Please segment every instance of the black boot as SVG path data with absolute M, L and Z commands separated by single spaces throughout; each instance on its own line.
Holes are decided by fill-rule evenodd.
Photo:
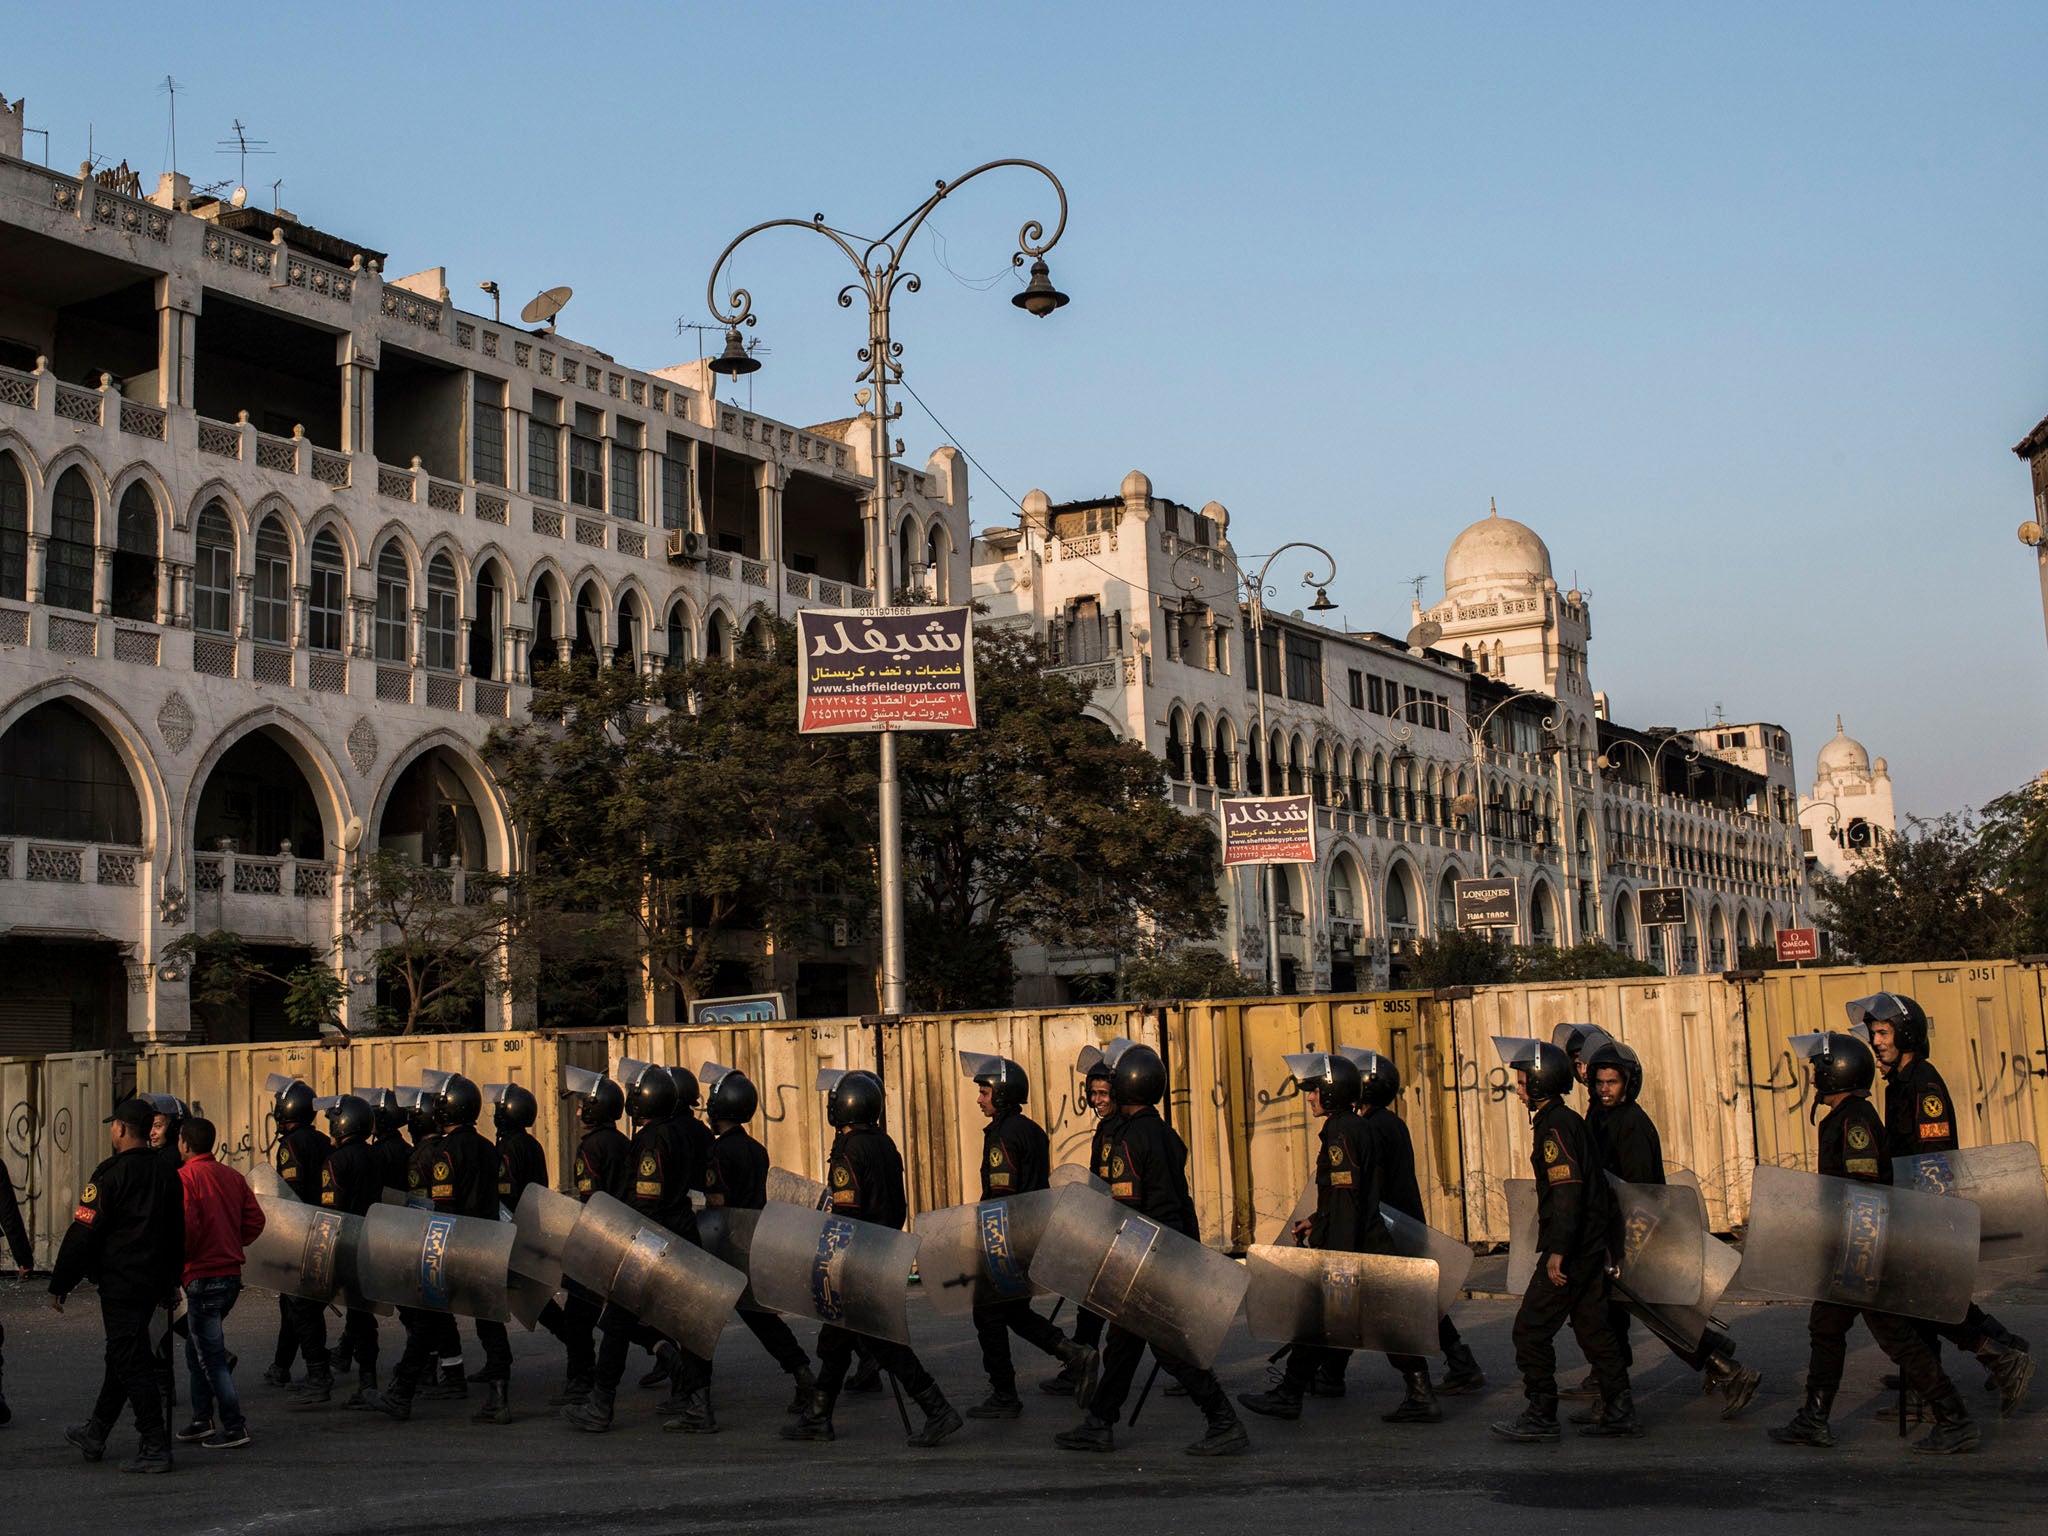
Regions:
M 332 1374 L 338 1377 L 348 1373 L 353 1363 L 353 1345 L 349 1336 L 345 1332 L 338 1343 L 331 1347 L 329 1353 L 329 1369 Z
M 1388 1414 L 1383 1415 L 1383 1422 L 1396 1423 L 1440 1423 L 1443 1416 L 1426 1370 L 1403 1373 L 1405 1392 L 1404 1401 Z
M 487 1386 L 488 1396 L 485 1406 L 472 1416 L 472 1423 L 500 1425 L 510 1424 L 514 1421 L 509 1404 L 509 1380 L 500 1379 L 482 1383 Z
M 1073 1396 L 1077 1387 L 1074 1378 L 1064 1368 L 1058 1375 L 1039 1381 L 1039 1390 L 1050 1395 L 1059 1396 Z
M 310 1366 L 303 1381 L 295 1390 L 287 1407 L 294 1410 L 306 1409 L 326 1404 L 330 1399 L 334 1384 L 334 1377 L 329 1365 Z
M 1743 1366 L 1730 1356 L 1713 1355 L 1708 1358 L 1704 1373 L 1707 1387 L 1721 1391 L 1725 1400 L 1720 1416 L 1723 1420 L 1731 1420 L 1738 1416 L 1753 1400 L 1760 1386 L 1761 1372 Z
M 1834 1392 L 1809 1388 L 1803 1401 L 1790 1423 L 1782 1428 L 1768 1430 L 1769 1437 L 1774 1443 L 1828 1448 L 1834 1445 L 1829 1419 Z
M 1873 1417 L 1881 1421 L 1911 1423 L 1930 1422 L 1932 1417 L 1920 1393 L 1909 1388 L 1902 1390 L 1899 1398 L 1880 1402 L 1873 1412 Z
M 120 1463 L 120 1471 L 135 1473 L 167 1473 L 173 1470 L 170 1434 L 167 1427 L 161 1425 L 154 1430 L 142 1432 L 137 1455 Z
M 718 1426 L 714 1416 L 708 1387 L 698 1387 L 681 1395 L 681 1402 L 677 1413 L 663 1422 L 662 1427 L 665 1431 L 692 1434 L 713 1434 L 718 1432 Z
M 815 1376 L 809 1366 L 805 1364 L 792 1374 L 793 1397 L 785 1412 L 792 1414 L 803 1414 L 809 1409 L 816 1386 Z
M 464 1363 L 458 1360 L 450 1364 L 444 1364 L 437 1379 L 431 1384 L 422 1388 L 418 1394 L 422 1400 L 434 1401 L 467 1399 L 467 1381 Z
M 366 1365 L 359 1368 L 357 1375 L 357 1388 L 340 1406 L 345 1409 L 361 1409 L 369 1406 L 368 1397 L 378 1389 L 378 1375 L 374 1365 Z
M 963 1427 L 962 1417 L 947 1401 L 938 1385 L 934 1383 L 920 1392 L 913 1394 L 913 1399 L 925 1416 L 925 1422 L 907 1438 L 907 1444 L 916 1448 L 932 1448 Z
M 814 1390 L 809 1401 L 796 1423 L 781 1426 L 779 1432 L 781 1438 L 792 1441 L 814 1441 L 829 1442 L 835 1439 L 832 1418 L 835 1396 L 822 1390 Z
M 1915 1453 L 1935 1455 L 1955 1454 L 1977 1450 L 1980 1443 L 1980 1433 L 1964 1407 L 1959 1396 L 1951 1389 L 1945 1396 L 1929 1400 L 1929 1406 L 1936 1425 L 1931 1432 L 1910 1447 Z
M 1056 1434 L 1054 1444 L 1061 1449 L 1096 1452 L 1111 1452 L 1115 1450 L 1113 1424 L 1090 1413 L 1078 1427 Z
M 1057 1355 L 1062 1363 L 1062 1377 L 1068 1381 L 1078 1406 L 1085 1409 L 1092 1398 L 1099 1377 L 1100 1359 L 1098 1351 L 1094 1347 L 1068 1340 L 1058 1348 Z
M 64 1439 L 80 1449 L 85 1461 L 98 1463 L 104 1456 L 109 1426 L 94 1419 L 88 1419 L 84 1423 L 66 1428 Z
M 564 1408 L 564 1418 L 578 1429 L 592 1433 L 605 1433 L 611 1425 L 615 1404 L 615 1389 L 593 1383 L 584 1403 Z
M 1012 1420 L 1022 1417 L 1022 1402 L 1013 1387 L 994 1387 L 984 1401 L 966 1410 L 966 1417 L 984 1420 Z
M 1588 1373 L 1579 1383 L 1564 1390 L 1562 1396 L 1567 1399 L 1578 1399 L 1597 1398 L 1601 1396 L 1598 1372 L 1590 1369 Z
M 1529 1397 L 1521 1413 L 1514 1419 L 1494 1422 L 1490 1427 L 1492 1432 L 1506 1439 L 1520 1443 L 1556 1443 L 1562 1436 L 1557 1417 L 1557 1397 L 1546 1395 Z
M 363 1406 L 402 1422 L 408 1421 L 416 1390 L 415 1383 L 400 1372 L 395 1372 L 390 1385 L 382 1391 L 372 1388 L 362 1391 Z
M 882 1390 L 881 1373 L 879 1366 L 871 1357 L 863 1357 L 844 1387 L 846 1391 L 857 1393 L 878 1393 Z
M 639 1381 L 639 1387 L 646 1388 L 661 1385 L 673 1377 L 680 1363 L 680 1355 L 675 1345 L 665 1340 L 657 1344 L 654 1353 L 654 1363 Z
M 1298 1420 L 1301 1414 L 1302 1388 L 1284 1379 L 1270 1390 L 1262 1393 L 1240 1393 L 1237 1400 L 1242 1406 L 1262 1416 L 1286 1420 Z
M 289 1366 L 281 1364 L 274 1363 L 264 1371 L 262 1379 L 268 1385 L 275 1387 L 289 1387 L 292 1383 Z
M 2024 1405 L 2036 1365 L 2027 1349 L 2007 1347 L 1987 1340 L 1975 1353 L 1989 1370 L 1992 1384 L 1999 1396 L 2001 1416 L 2011 1416 Z
M 1461 1340 L 1444 1353 L 1445 1373 L 1436 1390 L 1442 1395 L 1468 1395 L 1484 1390 L 1486 1379 L 1468 1345 Z
M 1184 1454 L 1200 1457 L 1215 1457 L 1239 1454 L 1249 1449 L 1250 1443 L 1247 1431 L 1231 1405 L 1226 1394 L 1219 1389 L 1201 1404 L 1208 1426 L 1202 1438 L 1184 1447 Z
M 1599 1414 L 1591 1423 L 1580 1430 L 1581 1434 L 1592 1437 L 1638 1437 L 1645 1432 L 1634 1407 L 1631 1389 L 1624 1388 L 1607 1399 L 1601 1401 Z
M 591 1378 L 586 1375 L 567 1377 L 562 1388 L 549 1398 L 549 1405 L 559 1407 L 579 1405 L 587 1400 L 592 1384 Z
M 1334 1360 L 1326 1360 L 1319 1364 L 1307 1385 L 1307 1395 L 1322 1398 L 1343 1398 L 1347 1392 L 1345 1375 L 1348 1359 L 1341 1358 Z

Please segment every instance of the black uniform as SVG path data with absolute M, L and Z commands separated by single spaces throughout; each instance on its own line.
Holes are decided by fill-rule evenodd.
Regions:
M 1097 1178 L 1107 1184 L 1111 1125 L 1116 1117 L 1112 1115 L 1098 1119 L 1092 1135 L 1089 1167 Z M 1099 1348 L 1107 1321 L 1100 1313 L 1078 1305 L 1073 1338 L 1075 1343 Z
M 770 1155 L 741 1125 L 731 1125 L 713 1138 L 710 1157 L 704 1168 L 704 1190 L 708 1207 L 737 1210 L 759 1210 L 765 1207 Z M 738 1310 L 740 1318 L 786 1374 L 794 1375 L 809 1368 L 811 1359 L 782 1316 L 772 1311 L 742 1305 Z
M 1846 1358 L 1846 1337 L 1860 1314 L 1877 1344 L 1899 1366 L 1904 1385 L 1932 1402 L 1954 1391 L 1923 1335 L 1912 1321 L 1898 1316 L 1827 1302 L 1814 1302 L 1809 1317 L 1810 1353 L 1807 1390 L 1832 1395 L 1839 1387 Z M 1867 1097 L 1853 1094 L 1836 1105 L 1818 1125 L 1818 1173 L 1885 1185 L 1892 1181 L 1892 1161 L 1881 1122 Z
M 376 1156 L 381 1187 L 404 1192 L 408 1190 L 408 1172 L 414 1149 L 400 1132 L 394 1131 L 386 1135 L 379 1135 L 371 1145 L 371 1149 Z
M 538 1321 L 566 1348 L 565 1374 L 573 1389 L 586 1389 L 596 1370 L 595 1331 L 603 1310 L 603 1299 L 571 1279 L 565 1282 L 566 1301 L 559 1305 L 551 1301 L 543 1310 Z M 586 1130 L 575 1157 L 575 1193 L 584 1204 L 600 1191 L 622 1201 L 629 1199 L 634 1166 L 631 1142 L 610 1123 Z
M 893 1140 L 876 1125 L 840 1127 L 830 1150 L 827 1179 L 831 1214 L 900 1230 L 908 1216 L 902 1158 Z M 838 1398 L 858 1341 L 860 1348 L 914 1397 L 934 1391 L 937 1385 L 909 1346 L 874 1337 L 859 1336 L 835 1324 L 825 1324 L 818 1335 L 818 1389 L 828 1402 Z
M 457 1125 L 447 1130 L 438 1140 L 438 1154 L 431 1191 L 437 1211 L 494 1222 L 499 1220 L 501 1178 L 504 1166 L 497 1149 L 472 1125 Z M 510 1377 L 512 1358 L 506 1326 L 501 1322 L 481 1318 L 474 1320 L 474 1330 L 485 1357 L 484 1368 L 475 1379 L 483 1383 L 507 1381 Z M 447 1336 L 457 1337 L 453 1318 L 447 1319 Z M 440 1175 L 443 1165 L 451 1176 L 444 1181 Z
M 1555 1334 L 1567 1321 L 1598 1380 L 1602 1400 L 1615 1404 L 1630 1390 L 1627 1367 L 1608 1320 L 1606 1266 L 1613 1204 L 1587 1123 L 1559 1098 L 1544 1102 L 1533 1122 L 1532 1166 L 1537 1184 L 1538 1210 L 1537 1262 L 1514 1323 L 1513 1341 L 1528 1400 L 1549 1414 L 1557 1401 Z M 1564 1284 L 1553 1284 L 1546 1261 L 1553 1254 L 1562 1256 Z
M 700 1242 L 690 1190 L 701 1187 L 704 1176 L 697 1141 L 679 1118 L 643 1122 L 631 1144 L 626 1202 L 647 1221 L 693 1244 Z M 621 1380 L 632 1343 L 655 1344 L 660 1337 L 628 1311 L 607 1300 L 597 1325 L 603 1336 L 597 1352 L 594 1379 L 597 1386 L 613 1392 Z M 684 1395 L 709 1387 L 711 1362 L 678 1347 L 679 1364 L 674 1377 L 677 1394 Z
M 715 1137 L 712 1128 L 697 1116 L 693 1110 L 684 1108 L 677 1111 L 676 1120 L 683 1128 L 693 1147 L 700 1178 L 707 1176 L 711 1165 Z M 692 1185 L 698 1192 L 708 1194 L 708 1190 L 703 1183 Z
M 981 1174 L 981 1200 L 987 1202 L 1049 1189 L 1050 1151 L 1048 1133 L 1018 1109 L 1002 1109 L 985 1124 Z M 997 1396 L 1014 1395 L 1016 1382 L 1008 1335 L 1012 1332 L 1048 1354 L 1056 1354 L 1068 1342 L 1065 1333 L 1031 1307 L 1029 1294 L 975 1309 L 973 1319 L 986 1375 Z
M 408 1401 L 423 1380 L 431 1382 L 437 1360 L 458 1372 L 462 1366 L 462 1344 L 452 1315 L 435 1311 L 401 1306 L 398 1310 L 405 1335 L 405 1344 L 392 1378 L 392 1393 Z M 454 1199 L 454 1170 L 439 1154 L 444 1135 L 420 1135 L 412 1148 L 403 1185 L 409 1207 L 442 1209 L 442 1201 Z
M 501 1164 L 498 1185 L 498 1201 L 505 1210 L 515 1212 L 526 1189 L 533 1184 L 548 1188 L 548 1172 L 546 1152 L 538 1140 L 525 1128 L 516 1126 L 498 1134 L 496 1145 Z
M 1359 1112 L 1368 1133 L 1374 1140 L 1381 1184 L 1380 1199 L 1384 1205 L 1419 1222 L 1428 1223 L 1416 1171 L 1412 1139 L 1401 1117 L 1389 1106 L 1366 1106 Z M 1439 1347 L 1447 1353 L 1461 1345 L 1462 1338 L 1447 1313 L 1438 1319 Z
M 0 1227 L 12 1252 L 16 1268 L 26 1272 L 33 1266 L 33 1252 L 11 1180 L 4 1163 L 0 1161 Z M 4 1381 L 4 1351 L 5 1333 L 4 1324 L 0 1324 L 0 1381 Z M 0 1386 L 0 1422 L 6 1422 L 4 1386 Z
M 1199 1242 L 1199 1223 L 1186 1176 L 1187 1148 L 1151 1105 L 1116 1113 L 1105 1124 L 1107 1131 L 1104 1168 L 1112 1197 L 1159 1223 Z M 1143 1340 L 1112 1322 L 1108 1327 L 1099 1381 L 1087 1407 L 1090 1415 L 1114 1425 L 1146 1346 Z M 1154 1349 L 1154 1357 L 1212 1422 L 1236 1417 L 1227 1397 L 1211 1371 Z
M 379 1156 L 372 1145 L 358 1139 L 333 1144 L 322 1172 L 319 1204 L 324 1208 L 362 1217 L 380 1200 L 384 1185 Z M 376 1315 L 368 1310 L 351 1309 L 346 1312 L 343 1326 L 344 1344 L 359 1372 L 374 1373 L 379 1349 Z
M 329 1371 L 324 1304 L 282 1294 L 278 1299 L 280 1326 L 272 1370 L 287 1374 L 294 1358 L 302 1354 L 310 1375 Z M 274 1150 L 274 1165 L 281 1179 L 304 1204 L 320 1204 L 321 1178 L 332 1147 L 328 1137 L 309 1124 L 300 1124 L 281 1135 Z
M 119 1152 L 99 1165 L 83 1188 L 54 1265 L 48 1290 L 62 1298 L 87 1279 L 98 1287 L 105 1335 L 104 1377 L 90 1418 L 105 1434 L 118 1422 L 124 1400 L 132 1407 L 138 1431 L 147 1439 L 165 1432 L 164 1403 L 155 1378 L 149 1332 L 152 1315 L 177 1290 L 183 1275 L 185 1239 L 183 1186 L 178 1176 L 148 1147 Z
M 1630 1184 L 1663 1186 L 1666 1182 L 1660 1136 L 1653 1121 L 1637 1102 L 1624 1102 L 1610 1109 L 1602 1106 L 1596 1097 L 1585 1118 L 1605 1171 Z M 1632 1368 L 1634 1363 L 1629 1335 L 1633 1306 L 1617 1293 L 1611 1293 L 1608 1307 L 1610 1326 L 1625 1364 Z

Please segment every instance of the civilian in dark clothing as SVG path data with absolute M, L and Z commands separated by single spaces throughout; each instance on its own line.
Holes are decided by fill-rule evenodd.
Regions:
M 33 1252 L 28 1233 L 22 1218 L 11 1178 L 4 1165 L 0 1161 L 0 1227 L 10 1247 L 20 1279 L 28 1279 L 33 1263 Z M 4 1393 L 4 1325 L 0 1325 L 0 1426 L 7 1424 L 11 1417 Z
M 66 1296 L 84 1279 L 98 1286 L 106 1342 L 104 1378 L 90 1418 L 65 1433 L 90 1462 L 100 1460 L 124 1400 L 132 1407 L 142 1442 L 137 1456 L 121 1464 L 124 1471 L 167 1472 L 172 1468 L 171 1439 L 153 1369 L 149 1333 L 152 1314 L 178 1286 L 184 1263 L 184 1197 L 179 1178 L 146 1142 L 153 1117 L 150 1105 L 131 1098 L 111 1116 L 113 1156 L 99 1165 L 82 1190 L 54 1265 L 49 1287 L 53 1306 L 61 1312 Z

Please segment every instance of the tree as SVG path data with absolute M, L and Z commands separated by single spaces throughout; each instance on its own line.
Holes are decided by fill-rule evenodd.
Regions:
M 1130 1000 L 1188 1000 L 1263 996 L 1268 991 L 1264 980 L 1241 972 L 1223 952 L 1197 945 L 1147 946 L 1124 962 L 1121 975 L 1121 997 Z
M 2004 956 L 2048 953 L 2048 778 L 2037 778 L 1985 805 L 1978 841 L 1986 866 L 1986 878 L 2009 905 L 2006 927 L 1997 951 Z
M 1477 930 L 1454 930 L 1420 941 L 1413 973 L 1417 985 L 1427 987 L 1570 981 L 1659 976 L 1660 968 L 1593 938 L 1567 948 L 1544 945 L 1506 945 Z
M 1813 882 L 1840 951 L 1866 965 L 1989 958 L 2004 952 L 2022 927 L 2023 909 L 1998 883 L 2000 840 L 1981 837 L 1973 817 L 1954 813 L 1929 821 L 1913 819 L 1898 833 L 1880 833 L 1874 847 L 1843 877 L 1817 872 Z M 2030 856 L 2022 848 L 2010 849 L 2005 868 L 2019 868 Z M 2029 813 L 2015 812 L 2022 828 Z
M 1182 814 L 1167 799 L 1162 763 L 1140 742 L 1122 740 L 1083 712 L 1089 696 L 1074 681 L 1047 669 L 1041 647 L 1014 632 L 984 629 L 975 633 L 975 676 L 980 726 L 975 731 L 906 733 L 899 754 L 903 798 L 909 985 L 919 1008 L 1007 1007 L 1015 978 L 1009 951 L 1021 943 L 1130 954 L 1143 942 L 1164 945 L 1213 935 L 1223 915 L 1216 889 L 1217 841 L 1208 820 Z
M 1428 988 L 1503 984 L 1509 977 L 1511 958 L 1509 949 L 1481 931 L 1455 928 L 1420 940 L 1411 973 L 1416 986 Z
M 1551 982 L 1661 976 L 1661 967 L 1593 938 L 1567 948 L 1539 945 L 1517 946 L 1513 956 L 1512 979 L 1518 982 Z
M 392 1001 L 378 1004 L 372 1012 L 381 1026 L 407 1035 L 425 1029 L 458 1029 L 471 1022 L 486 999 L 501 994 L 516 982 L 509 964 L 518 917 L 507 878 L 485 871 L 467 871 L 459 899 L 452 871 L 428 867 L 395 850 L 379 849 L 359 859 L 349 871 L 350 900 L 342 944 L 344 951 L 368 950 L 371 968 Z
M 201 1004 L 224 1005 L 239 1002 L 252 981 L 268 981 L 282 988 L 284 1013 L 291 1026 L 308 1034 L 341 1031 L 341 1005 L 348 989 L 338 966 L 344 944 L 337 940 L 324 959 L 315 958 L 281 973 L 262 962 L 252 952 L 242 934 L 218 928 L 203 934 L 187 934 L 165 948 L 158 965 L 182 965 L 189 973 L 191 998 Z

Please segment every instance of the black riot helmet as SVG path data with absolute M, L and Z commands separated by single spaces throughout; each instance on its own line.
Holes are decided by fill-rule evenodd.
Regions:
M 405 1130 L 406 1114 L 395 1093 L 390 1088 L 364 1088 L 356 1090 L 355 1095 L 372 1108 L 377 1134 L 381 1137 L 396 1135 Z
M 828 1092 L 827 1107 L 827 1122 L 835 1128 L 879 1125 L 883 1113 L 884 1091 L 882 1082 L 874 1073 L 863 1070 L 835 1071 L 827 1069 L 820 1073 L 818 1086 Z
M 1344 1052 L 1356 1064 L 1360 1077 L 1359 1099 L 1363 1105 L 1378 1108 L 1392 1104 L 1399 1096 L 1402 1086 L 1399 1070 L 1391 1058 L 1372 1050 Z
M 436 1122 L 443 1127 L 474 1126 L 481 1114 L 483 1102 L 481 1090 L 474 1081 L 459 1073 L 448 1075 L 442 1085 L 434 1110 Z
M 1284 1056 L 1285 1063 L 1293 1079 L 1304 1093 L 1312 1090 L 1320 1092 L 1324 1114 L 1334 1115 L 1355 1109 L 1359 1101 L 1362 1076 L 1355 1062 L 1340 1052 L 1309 1052 Z
M 694 1110 L 701 1103 L 701 1090 L 698 1078 L 689 1068 L 677 1065 L 666 1068 L 674 1083 L 677 1091 L 677 1109 L 683 1111 Z
M 501 1134 L 517 1129 L 530 1130 L 537 1121 L 538 1107 L 534 1095 L 523 1085 L 515 1083 L 490 1085 L 495 1129 Z
M 1130 1044 L 1119 1052 L 1112 1063 L 1111 1090 L 1113 1102 L 1120 1106 L 1147 1106 L 1157 1104 L 1165 1095 L 1167 1086 L 1165 1066 L 1156 1051 L 1142 1044 Z
M 310 1085 L 296 1077 L 281 1081 L 274 1074 L 267 1085 L 273 1086 L 274 1094 L 273 1117 L 280 1128 L 293 1128 L 310 1124 L 314 1113 L 315 1095 Z
M 328 1104 L 327 1111 L 330 1135 L 336 1143 L 368 1139 L 377 1127 L 377 1111 L 364 1098 L 352 1093 L 338 1096 Z
M 1796 1055 L 1808 1062 L 1816 1101 L 1839 1093 L 1868 1094 L 1875 1080 L 1876 1060 L 1870 1045 L 1856 1034 L 1832 1033 L 1794 1036 L 1791 1043 Z
M 1630 1047 L 1603 1033 L 1587 1053 L 1585 1058 L 1589 1085 L 1595 1070 L 1605 1067 L 1617 1070 L 1621 1073 L 1625 1102 L 1634 1103 L 1640 1095 L 1643 1079 L 1643 1069 L 1639 1055 Z
M 618 1076 L 624 1087 L 626 1113 L 637 1121 L 661 1121 L 673 1117 L 677 1110 L 678 1094 L 675 1080 L 668 1069 L 625 1057 L 620 1063 Z
M 1576 1080 L 1573 1065 L 1566 1051 L 1556 1044 L 1527 1037 L 1494 1037 L 1493 1041 L 1503 1065 L 1526 1076 L 1531 1104 L 1562 1097 L 1570 1092 Z
M 697 1075 L 710 1086 L 706 1098 L 707 1118 L 716 1123 L 743 1124 L 751 1120 L 758 1110 L 759 1096 L 757 1089 L 742 1072 L 706 1061 Z
M 1027 1103 L 1029 1095 L 1029 1082 L 1025 1069 L 1018 1063 L 1002 1056 L 963 1051 L 958 1052 L 963 1074 L 979 1086 L 988 1086 L 991 1091 L 991 1103 L 999 1110 L 1019 1110 Z
M 1891 1026 L 1894 1045 L 1898 1049 L 1925 1060 L 1929 1047 L 1929 1021 L 1922 1007 L 1911 997 L 1892 992 L 1884 992 L 1849 1002 L 1845 1008 L 1852 1025 L 1870 1026 L 1882 1023 Z
M 579 1122 L 587 1128 L 616 1123 L 623 1116 L 625 1109 L 624 1093 L 617 1083 L 607 1077 L 602 1079 L 589 1093 L 582 1095 L 579 1110 Z

